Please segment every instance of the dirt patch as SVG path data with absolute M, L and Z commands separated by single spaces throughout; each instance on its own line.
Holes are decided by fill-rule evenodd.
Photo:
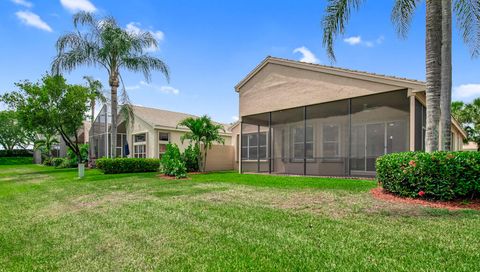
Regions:
M 382 188 L 378 187 L 371 190 L 371 193 L 374 198 L 385 201 L 399 203 L 414 205 L 419 205 L 434 208 L 438 208 L 451 210 L 470 209 L 480 210 L 480 200 L 476 200 L 468 203 L 457 201 L 451 201 L 447 202 L 443 201 L 430 201 L 419 199 L 407 198 L 396 196 L 387 192 L 385 192 Z
M 179 179 L 173 176 L 168 176 L 164 174 L 160 174 L 156 176 L 162 178 L 160 179 L 171 180 L 190 180 L 192 179 L 188 177 L 184 178 L 179 178 Z
M 123 192 L 115 192 L 105 195 L 100 195 L 92 194 L 80 196 L 78 197 L 61 202 L 54 203 L 50 205 L 46 208 L 39 212 L 40 215 L 53 216 L 57 216 L 65 214 L 78 212 L 88 210 L 117 207 L 128 202 L 142 201 L 149 198 L 151 196 L 140 194 L 135 194 Z

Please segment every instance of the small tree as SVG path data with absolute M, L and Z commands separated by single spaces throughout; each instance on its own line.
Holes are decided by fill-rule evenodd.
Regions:
M 34 148 L 37 150 L 41 150 L 43 154 L 45 154 L 47 158 L 52 158 L 53 156 L 52 152 L 51 152 L 54 145 L 59 143 L 59 142 L 55 133 L 43 133 L 41 139 L 36 140 L 34 144 Z
M 201 168 L 203 173 L 206 171 L 207 157 L 207 153 L 209 149 L 211 149 L 213 143 L 216 142 L 223 144 L 225 142 L 224 138 L 220 135 L 220 131 L 226 132 L 223 125 L 217 124 L 213 122 L 209 116 L 205 115 L 199 118 L 189 117 L 181 121 L 177 126 L 183 126 L 187 127 L 190 131 L 185 133 L 181 138 L 182 144 L 186 140 L 188 140 L 195 145 L 195 148 L 201 149 L 201 145 L 203 145 L 203 158 L 201 158 L 202 154 L 199 152 L 199 164 L 203 164 Z
M 27 128 L 33 131 L 48 131 L 53 130 L 58 134 L 77 157 L 79 163 L 83 163 L 79 144 L 77 131 L 82 126 L 85 119 L 88 108 L 87 104 L 89 96 L 87 88 L 79 85 L 69 85 L 63 77 L 59 75 L 52 76 L 46 74 L 39 83 L 33 83 L 26 81 L 14 84 L 21 90 L 4 95 L 4 99 L 9 105 L 17 110 L 19 121 Z
M 480 152 L 480 98 L 477 98 L 471 103 L 466 104 L 462 102 L 458 101 L 452 103 L 452 114 L 456 119 L 456 120 L 460 122 L 467 133 L 468 138 L 466 139 L 469 141 L 475 142 Z

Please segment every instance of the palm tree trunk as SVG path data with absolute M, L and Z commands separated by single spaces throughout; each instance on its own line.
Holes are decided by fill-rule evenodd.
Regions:
M 452 50 L 452 5 L 451 0 L 442 0 L 442 45 L 441 52 L 442 56 L 441 61 L 441 89 L 440 106 L 441 110 L 440 121 L 440 150 L 451 150 L 451 99 L 452 77 L 452 62 L 451 58 Z
M 109 82 L 111 89 L 111 113 L 112 117 L 111 128 L 111 153 L 113 158 L 117 157 L 116 156 L 117 132 L 117 107 L 118 105 L 117 92 L 119 85 L 118 72 L 115 71 L 114 70 L 110 76 Z
M 427 0 L 426 3 L 426 99 L 427 105 L 426 128 L 426 139 L 425 137 L 426 146 L 425 150 L 428 152 L 438 150 L 439 131 L 440 107 L 441 80 L 441 68 L 442 16 L 442 1 L 434 0 Z
M 94 119 L 95 108 L 95 104 L 96 100 L 94 99 L 92 99 L 91 102 L 90 107 L 91 105 L 91 131 L 92 129 L 94 124 L 95 118 Z M 93 163 L 94 149 L 93 143 L 89 141 L 91 140 L 89 139 L 88 138 L 89 142 L 89 157 L 90 163 Z M 90 139 L 90 134 L 89 137 Z
M 205 148 L 204 157 L 203 168 L 203 172 L 206 172 L 207 158 L 207 148 Z

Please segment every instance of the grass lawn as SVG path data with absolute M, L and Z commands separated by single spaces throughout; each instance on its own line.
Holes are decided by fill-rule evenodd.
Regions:
M 234 270 L 301 271 L 477 271 L 480 263 L 480 212 L 467 210 L 451 211 L 383 202 L 372 198 L 368 191 L 377 185 L 370 181 L 217 173 L 192 176 L 192 180 L 177 181 L 158 179 L 154 173 L 138 174 L 104 175 L 95 170 L 88 170 L 84 180 L 77 180 L 75 170 L 57 170 L 50 167 L 31 165 L 0 165 L 0 271 L 60 270 L 65 271 L 101 271 L 142 270 L 179 271 L 230 271 Z

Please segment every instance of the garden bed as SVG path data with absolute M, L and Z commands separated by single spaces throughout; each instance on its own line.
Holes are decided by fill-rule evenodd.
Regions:
M 380 187 L 378 187 L 371 190 L 371 193 L 374 198 L 390 202 L 418 205 L 425 206 L 433 208 L 439 208 L 451 210 L 467 209 L 471 209 L 480 210 L 480 201 L 478 199 L 466 202 L 465 200 L 459 201 L 433 201 L 421 199 L 417 199 L 397 196 L 391 193 L 387 192 Z

